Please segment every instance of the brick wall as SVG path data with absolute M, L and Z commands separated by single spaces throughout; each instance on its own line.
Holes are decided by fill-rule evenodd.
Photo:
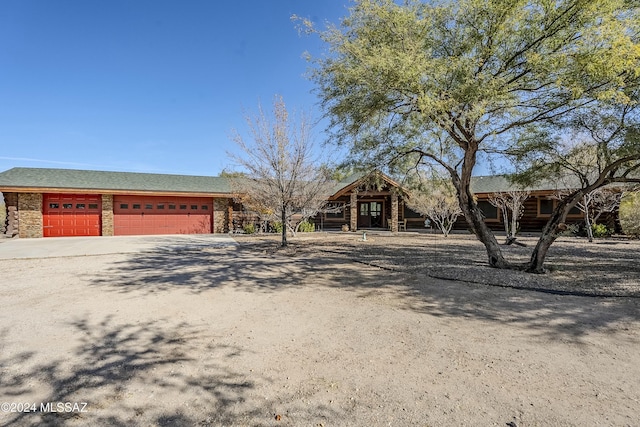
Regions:
M 113 200 L 113 195 L 106 195 L 104 194 L 101 196 L 102 200 L 102 209 L 101 213 L 102 231 L 102 236 L 114 236 L 114 223 Z
M 230 199 L 226 198 L 214 198 L 214 209 L 213 216 L 214 214 L 213 225 L 213 233 L 225 233 L 229 231 L 229 213 Z
M 43 227 L 42 204 L 43 198 L 42 193 L 18 193 L 18 235 L 22 238 L 32 238 L 43 237 Z

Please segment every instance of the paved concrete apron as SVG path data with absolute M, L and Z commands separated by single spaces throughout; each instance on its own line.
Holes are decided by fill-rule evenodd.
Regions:
M 190 250 L 215 246 L 234 245 L 238 244 L 228 235 L 162 235 L 160 236 L 124 236 L 102 237 L 68 237 L 21 239 L 17 238 L 11 239 L 0 239 L 0 259 L 38 258 L 96 255 L 118 253 L 130 253 L 163 250 Z

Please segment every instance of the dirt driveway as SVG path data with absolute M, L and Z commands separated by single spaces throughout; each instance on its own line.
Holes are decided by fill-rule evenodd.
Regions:
M 443 425 L 522 426 L 573 425 L 640 426 L 640 300 L 632 293 L 608 297 L 553 292 L 523 289 L 503 283 L 482 283 L 496 272 L 475 264 L 483 280 L 448 277 L 434 267 L 449 261 L 449 275 L 469 267 L 468 253 L 482 254 L 468 237 L 438 243 L 440 257 L 427 266 L 414 260 L 424 258 L 425 237 L 374 237 L 363 243 L 359 235 L 319 234 L 295 239 L 292 250 L 274 250 L 272 240 L 239 238 L 239 245 L 164 245 L 131 253 L 0 260 L 0 404 L 0 425 L 209 426 L 439 426 Z M 637 261 L 640 243 L 617 247 L 615 243 L 580 255 L 588 262 L 592 251 L 600 261 L 627 254 Z M 620 277 L 612 272 L 607 283 L 629 290 L 640 284 L 633 267 Z M 561 278 L 575 274 L 559 260 Z M 393 259 L 395 252 L 406 261 Z

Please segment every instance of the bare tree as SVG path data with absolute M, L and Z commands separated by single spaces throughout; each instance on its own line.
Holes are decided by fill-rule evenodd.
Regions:
M 422 181 L 416 190 L 412 191 L 410 196 L 405 201 L 406 206 L 414 211 L 427 216 L 442 232 L 446 238 L 457 219 L 462 213 L 459 204 L 455 189 L 450 181 L 441 179 L 433 179 L 428 181 Z
M 524 191 L 509 190 L 511 191 L 495 193 L 489 196 L 488 201 L 502 212 L 506 235 L 506 243 L 509 244 L 515 242 L 516 236 L 519 230 L 519 221 L 524 212 L 524 201 L 530 196 L 530 192 Z
M 282 224 L 282 246 L 287 246 L 287 230 L 293 231 L 296 226 L 291 223 L 294 216 L 300 221 L 314 216 L 324 205 L 330 192 L 330 184 L 329 175 L 324 168 L 316 166 L 313 157 L 313 143 L 310 132 L 310 121 L 304 114 L 297 120 L 291 119 L 281 96 L 276 96 L 273 105 L 273 112 L 269 116 L 260 105 L 256 116 L 246 115 L 245 119 L 252 139 L 248 142 L 235 130 L 233 139 L 243 151 L 242 155 L 229 154 L 243 170 L 244 175 L 237 178 L 231 178 L 232 189 L 239 195 L 241 201 L 260 214 L 261 218 L 278 219 Z
M 593 242 L 593 226 L 603 213 L 614 212 L 619 205 L 623 190 L 606 187 L 600 187 L 588 193 L 585 193 L 581 199 L 574 205 L 584 215 L 585 229 L 589 242 Z M 568 197 L 573 191 L 560 191 L 553 197 L 558 200 L 562 200 Z

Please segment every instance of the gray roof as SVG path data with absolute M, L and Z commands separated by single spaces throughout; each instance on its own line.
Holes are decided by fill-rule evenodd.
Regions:
M 511 190 L 532 191 L 554 191 L 580 187 L 580 185 L 575 177 L 567 177 L 563 179 L 542 181 L 532 186 L 522 188 L 510 182 L 505 175 L 496 175 L 492 176 L 475 176 L 471 178 L 471 191 L 474 193 L 492 193 L 503 192 Z
M 35 168 L 14 168 L 0 173 L 0 191 L 7 191 L 21 188 L 87 190 L 101 190 L 118 192 L 129 191 L 176 193 L 199 193 L 210 194 L 231 193 L 228 179 L 220 177 L 161 174 L 120 172 L 61 169 Z
M 14 191 L 18 189 L 60 189 L 117 192 L 137 192 L 188 193 L 217 194 L 230 194 L 232 190 L 228 179 L 223 177 L 121 172 L 116 172 L 85 170 L 38 168 L 13 168 L 0 173 L 0 191 Z M 471 188 L 474 193 L 492 193 L 517 189 L 503 174 L 493 176 L 478 176 L 472 177 Z M 534 187 L 528 187 L 523 190 L 536 191 L 565 189 L 573 187 L 562 180 L 537 183 Z M 335 184 L 334 192 L 336 192 L 362 178 L 365 175 L 361 173 L 350 176 Z

